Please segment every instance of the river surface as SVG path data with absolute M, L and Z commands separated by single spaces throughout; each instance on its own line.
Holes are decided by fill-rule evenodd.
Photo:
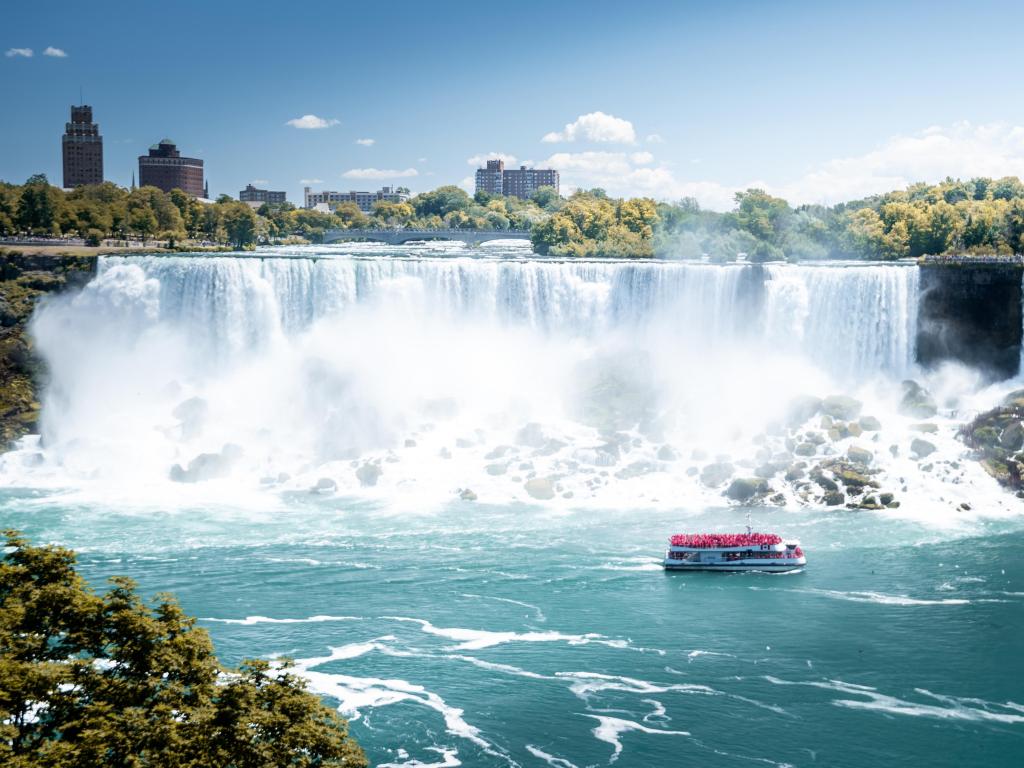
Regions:
M 266 258 L 110 258 L 85 292 L 41 307 L 32 332 L 54 375 L 44 401 L 43 434 L 0 458 L 0 525 L 78 549 L 84 575 L 97 585 L 110 575 L 131 575 L 147 594 L 171 590 L 211 634 L 222 660 L 290 656 L 311 687 L 341 709 L 376 766 L 715 766 L 1018 765 L 1024 741 L 1024 535 L 1019 504 L 965 458 L 954 431 L 965 412 L 987 406 L 1014 384 L 986 387 L 972 371 L 915 369 L 916 268 L 904 266 L 753 267 L 535 260 L 520 247 L 494 245 L 473 254 L 448 244 L 280 249 Z M 794 394 L 854 394 L 882 427 L 862 440 L 901 507 L 874 512 L 828 508 L 773 478 L 781 497 L 747 510 L 699 480 L 699 468 L 724 457 L 748 475 L 761 452 L 786 450 L 774 426 Z M 801 538 L 810 566 L 798 574 L 665 574 L 658 566 L 667 536 L 675 531 L 742 530 L 748 510 L 759 528 Z M 906 455 L 914 424 L 897 412 L 898 381 L 908 375 L 926 383 L 940 401 L 928 464 Z M 525 490 L 536 479 L 550 479 L 548 499 Z

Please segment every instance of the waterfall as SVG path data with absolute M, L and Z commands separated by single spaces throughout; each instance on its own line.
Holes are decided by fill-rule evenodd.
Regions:
M 306 492 L 322 479 L 348 493 L 389 493 L 417 505 L 424 499 L 450 499 L 459 487 L 502 498 L 520 498 L 529 479 L 541 478 L 544 495 L 614 504 L 632 494 L 670 504 L 695 493 L 720 500 L 721 488 L 699 479 L 706 462 L 728 456 L 738 472 L 750 472 L 762 462 L 785 462 L 793 448 L 778 429 L 796 395 L 856 394 L 871 415 L 896 418 L 897 380 L 913 372 L 918 273 L 914 265 L 809 266 L 537 259 L 511 249 L 473 257 L 408 245 L 388 255 L 367 255 L 375 249 L 283 249 L 266 256 L 101 256 L 96 277 L 77 294 L 65 294 L 40 306 L 30 329 L 51 373 L 43 398 L 40 454 L 31 446 L 0 461 L 0 483 L 53 482 L 90 485 L 105 499 L 113 489 L 138 499 L 222 492 L 229 503 L 262 489 Z
M 370 258 L 211 258 L 143 256 L 101 258 L 99 272 L 132 265 L 159 283 L 160 317 L 221 356 L 264 347 L 275 339 L 303 332 L 322 319 L 363 306 L 377 306 L 384 312 L 411 312 L 462 323 L 497 323 L 523 326 L 545 334 L 591 338 L 613 332 L 659 327 L 678 343 L 707 346 L 747 339 L 760 343 L 764 353 L 781 349 L 807 357 L 836 376 L 863 378 L 880 372 L 902 375 L 913 365 L 917 310 L 917 268 L 904 266 L 721 266 L 673 262 L 556 262 L 533 260 Z

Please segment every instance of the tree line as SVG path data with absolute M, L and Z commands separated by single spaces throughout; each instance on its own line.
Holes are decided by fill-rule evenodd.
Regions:
M 600 189 L 580 190 L 564 198 L 547 186 L 526 200 L 482 193 L 472 196 L 457 186 L 443 186 L 399 202 L 380 201 L 369 214 L 350 201 L 336 204 L 329 213 L 297 208 L 290 203 L 261 205 L 257 210 L 223 195 L 214 203 L 202 202 L 177 189 L 167 193 L 150 186 L 128 190 L 109 183 L 66 191 L 50 185 L 43 175 L 32 176 L 24 185 L 0 183 L 0 235 L 77 235 L 94 244 L 107 237 L 159 238 L 173 245 L 199 241 L 244 247 L 263 242 L 319 242 L 328 229 L 531 229 L 534 249 L 540 254 L 570 257 L 628 257 L 705 258 L 713 261 L 847 258 L 888 260 L 934 254 L 1024 254 L 1024 184 L 1017 177 L 952 179 L 936 184 L 915 184 L 905 189 L 832 206 L 793 205 L 758 188 L 736 193 L 734 210 L 726 212 L 704 211 L 693 198 L 661 203 L 649 198 L 616 199 Z

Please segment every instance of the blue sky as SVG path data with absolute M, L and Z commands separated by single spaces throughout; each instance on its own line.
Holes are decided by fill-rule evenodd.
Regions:
M 1024 4 L 1007 2 L 717 2 L 563 2 L 467 3 L 233 2 L 61 2 L 8 0 L 0 33 L 0 103 L 7 105 L 0 145 L 0 178 L 17 182 L 38 171 L 60 183 L 60 134 L 81 85 L 105 136 L 106 178 L 127 185 L 145 147 L 167 135 L 186 153 L 205 159 L 212 194 L 236 194 L 248 182 L 286 191 L 298 202 L 304 179 L 317 189 L 371 189 L 395 182 L 419 191 L 447 183 L 468 183 L 476 161 L 492 153 L 562 171 L 563 188 L 602 185 L 617 194 L 646 194 L 668 199 L 694 194 L 708 207 L 727 208 L 733 191 L 755 183 L 797 202 L 830 202 L 947 176 L 1024 174 L 1024 114 L 1018 57 Z

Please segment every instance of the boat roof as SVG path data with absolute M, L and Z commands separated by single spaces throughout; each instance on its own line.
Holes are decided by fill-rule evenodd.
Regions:
M 783 539 L 775 533 L 745 532 L 747 533 L 702 533 L 676 534 L 670 537 L 670 546 L 696 548 L 713 548 L 746 547 L 768 545 L 777 545 L 783 543 Z

